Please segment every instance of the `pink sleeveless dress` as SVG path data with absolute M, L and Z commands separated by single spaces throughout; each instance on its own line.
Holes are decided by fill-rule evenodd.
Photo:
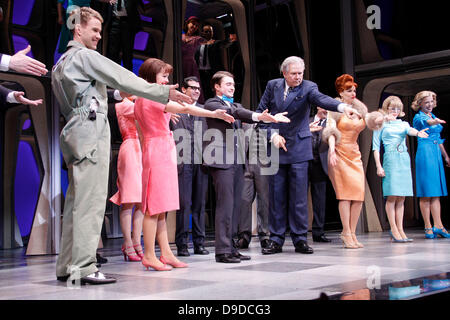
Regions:
M 118 206 L 124 203 L 140 203 L 142 200 L 142 155 L 141 148 L 135 123 L 134 108 L 134 103 L 125 98 L 124 101 L 116 104 L 115 108 L 119 126 L 123 141 L 120 147 L 119 151 L 117 167 L 118 177 L 117 182 L 118 192 L 109 199 Z
M 178 179 L 176 149 L 174 139 L 169 127 L 170 117 L 171 114 L 164 111 L 166 105 L 142 98 L 138 98 L 135 103 L 135 117 L 141 129 L 143 137 L 142 156 L 143 161 L 142 184 L 142 211 L 148 215 L 153 215 L 179 209 Z

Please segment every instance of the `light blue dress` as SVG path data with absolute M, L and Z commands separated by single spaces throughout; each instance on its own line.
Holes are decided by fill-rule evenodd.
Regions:
M 421 111 L 418 112 L 413 120 L 413 127 L 419 131 L 428 128 L 429 137 L 425 139 L 421 138 L 418 138 L 418 146 L 415 159 L 416 165 L 416 197 L 434 197 L 447 196 L 446 180 L 441 151 L 439 145 L 444 143 L 444 139 L 441 139 L 440 134 L 443 129 L 441 124 L 430 126 L 427 122 L 431 118 Z M 433 119 L 436 118 L 434 114 L 431 114 Z
M 413 189 L 410 158 L 406 144 L 406 137 L 411 128 L 408 122 L 400 120 L 396 120 L 394 121 L 386 122 L 380 130 L 373 132 L 373 145 L 372 150 L 380 152 L 381 141 L 384 148 L 383 167 L 386 176 L 382 178 L 382 182 L 383 196 L 413 196 Z

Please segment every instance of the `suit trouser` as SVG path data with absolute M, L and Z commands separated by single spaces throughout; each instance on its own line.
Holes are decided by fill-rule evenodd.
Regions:
M 237 233 L 237 228 L 240 210 L 243 183 L 242 183 L 244 171 L 243 169 L 243 165 L 233 165 L 227 169 L 221 169 L 210 167 L 210 172 L 212 177 L 215 190 L 216 199 L 215 218 L 215 254 L 228 254 L 237 252 L 237 249 L 233 247 L 232 239 L 233 235 Z
M 326 209 L 326 191 L 327 181 L 328 177 L 323 170 L 320 162 L 311 161 L 310 163 L 309 170 L 311 193 L 313 212 L 313 219 L 312 230 L 313 236 L 320 236 L 324 234 L 324 229 Z
M 270 239 L 276 242 L 281 246 L 283 246 L 288 225 L 290 229 L 290 234 L 294 245 L 301 240 L 307 241 L 308 221 L 308 205 L 307 201 L 308 183 L 308 161 L 292 164 L 280 164 L 278 173 L 270 177 L 269 190 L 269 221 Z
M 118 19 L 113 16 L 111 24 L 111 28 L 109 32 L 107 55 L 110 59 L 119 64 L 121 64 L 121 59 L 123 62 L 123 66 L 127 69 L 131 71 L 133 70 L 133 66 L 132 61 L 133 57 L 134 33 L 127 18 Z M 122 51 L 122 60 L 119 56 Z
M 110 149 L 110 131 L 107 116 L 97 112 L 97 119 L 91 123 L 93 137 L 87 137 L 83 132 L 67 129 L 66 140 L 62 138 L 60 142 L 63 155 L 68 167 L 69 182 L 64 207 L 61 244 L 61 248 L 56 267 L 56 275 L 60 277 L 70 275 L 71 280 L 81 278 L 97 271 L 96 264 L 96 252 L 98 245 L 105 212 L 108 184 Z M 94 146 L 94 149 L 89 151 L 86 157 L 76 159 L 84 146 Z M 90 120 L 84 120 L 87 125 Z
M 194 246 L 203 245 L 205 236 L 205 212 L 206 194 L 208 182 L 208 176 L 205 170 L 205 168 L 198 164 L 183 164 L 182 172 L 178 176 L 179 186 L 180 208 L 176 213 L 176 229 L 175 242 L 178 247 L 187 245 L 188 241 L 189 220 L 189 216 L 192 212 L 192 238 Z
M 256 196 L 257 202 L 257 225 L 259 240 L 261 241 L 269 238 L 268 220 L 269 212 L 269 176 L 260 174 L 260 166 L 253 164 L 248 164 L 244 176 L 244 182 L 240 218 L 238 228 L 238 232 L 239 238 L 243 238 L 250 244 L 252 232 L 251 230 L 252 224 L 252 205 Z

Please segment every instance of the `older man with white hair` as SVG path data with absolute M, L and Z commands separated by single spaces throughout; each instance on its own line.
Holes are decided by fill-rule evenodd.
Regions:
M 356 112 L 353 108 L 319 92 L 317 85 L 312 81 L 303 80 L 303 76 L 305 67 L 304 62 L 300 57 L 293 56 L 285 59 L 281 67 L 282 78 L 269 81 L 259 105 L 257 112 L 268 109 L 271 114 L 286 112 L 291 121 L 290 123 L 281 125 L 274 123 L 260 125 L 268 130 L 270 141 L 279 151 L 279 171 L 270 177 L 269 190 L 269 222 L 270 238 L 268 247 L 262 249 L 263 254 L 281 253 L 288 225 L 290 229 L 290 233 L 296 252 L 307 254 L 313 253 L 313 249 L 307 245 L 308 217 L 307 195 L 308 183 L 308 164 L 313 158 L 311 146 L 311 134 L 309 126 L 309 118 L 311 105 L 316 105 L 331 111 L 344 112 L 349 116 Z

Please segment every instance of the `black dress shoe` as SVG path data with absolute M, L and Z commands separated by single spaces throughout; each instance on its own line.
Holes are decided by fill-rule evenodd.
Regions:
M 275 241 L 269 240 L 269 243 L 266 248 L 262 248 L 262 254 L 269 255 L 267 254 L 272 254 L 281 253 L 282 251 L 282 246 L 281 246 L 277 243 Z
M 177 255 L 180 256 L 190 256 L 190 254 L 188 250 L 188 247 L 186 246 L 179 246 L 181 247 L 177 247 Z
M 250 256 L 242 255 L 241 253 L 237 252 L 236 252 L 232 255 L 235 257 L 240 259 L 241 260 L 251 260 L 251 257 Z
M 306 241 L 300 240 L 295 245 L 295 252 L 300 253 L 307 254 L 311 254 L 314 252 L 313 249 L 314 248 L 309 247 Z
M 108 260 L 100 255 L 100 254 L 97 253 L 96 256 L 97 263 L 102 264 L 104 264 L 108 262 Z
M 216 254 L 215 258 L 216 262 L 223 263 L 240 263 L 241 261 L 240 259 L 231 254 Z
M 249 245 L 249 243 L 245 238 L 241 238 L 237 241 L 236 248 L 241 249 L 248 249 Z
M 268 247 L 270 243 L 268 239 L 265 239 L 260 242 L 261 248 L 266 248 Z
M 325 238 L 327 237 L 323 234 L 319 236 L 314 236 L 313 234 L 313 241 L 316 242 L 320 242 L 327 243 L 331 242 L 331 240 L 327 238 Z
M 84 277 L 80 279 L 81 284 L 87 284 L 85 283 L 97 285 L 104 284 L 113 283 L 117 281 L 115 278 L 108 276 L 105 275 L 98 271 L 94 273 Z
M 57 276 L 57 279 L 58 281 L 67 282 L 67 281 L 69 277 L 68 275 L 66 276 Z
M 209 251 L 202 245 L 198 245 L 200 246 L 194 246 L 194 254 L 207 255 L 209 254 Z

